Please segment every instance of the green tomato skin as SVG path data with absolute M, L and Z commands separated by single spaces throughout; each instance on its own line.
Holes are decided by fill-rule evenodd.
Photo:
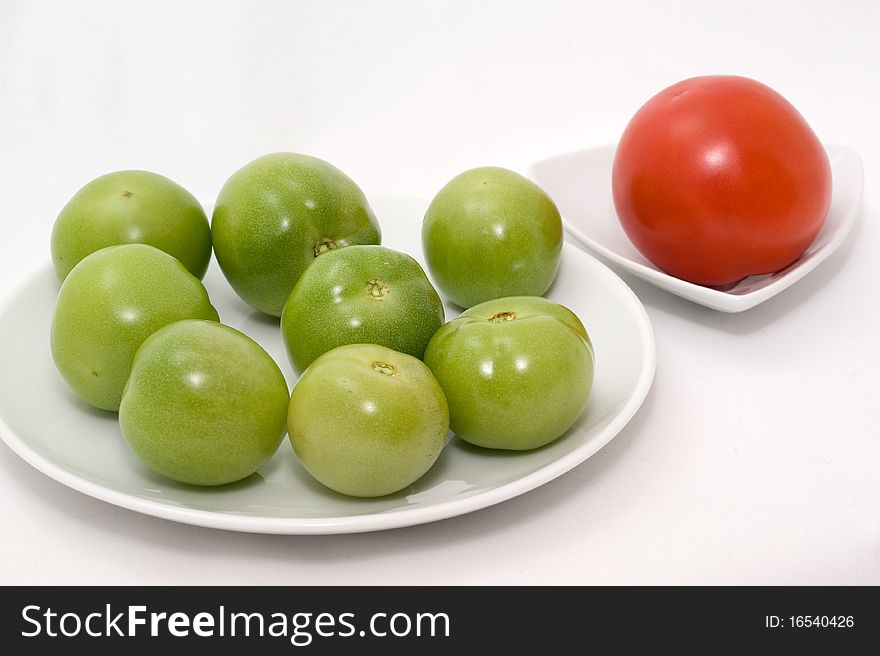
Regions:
M 207 270 L 211 254 L 211 231 L 205 211 L 193 195 L 170 179 L 148 171 L 129 170 L 110 173 L 93 180 L 79 190 L 61 211 L 55 222 L 51 238 L 51 254 L 57 277 L 63 281 L 76 264 L 88 255 L 105 247 L 130 243 L 141 243 L 153 246 L 177 258 L 197 278 L 202 279 Z
M 170 323 L 193 318 L 220 321 L 202 283 L 175 258 L 151 246 L 138 244 L 107 247 L 86 257 L 69 273 L 60 289 L 50 329 L 51 352 L 58 371 L 81 399 L 98 408 L 117 411 L 137 348 L 156 330 Z
M 411 256 L 380 246 L 352 246 L 323 254 L 310 265 L 293 290 L 282 314 L 281 330 L 292 366 L 297 371 L 303 371 L 320 355 L 336 347 L 348 344 L 368 343 L 381 345 L 420 358 L 433 334 L 443 324 L 445 317 L 442 301 L 418 263 Z
M 356 244 L 380 244 L 381 234 L 377 220 L 361 189 L 340 170 L 317 158 L 293 153 L 276 153 L 261 157 L 244 166 L 230 177 L 219 193 L 212 217 L 212 227 L 214 250 L 221 269 L 236 293 L 251 306 L 270 315 L 279 316 L 290 293 L 302 273 L 321 251 Z
M 437 459 L 448 437 L 449 411 L 444 393 L 426 366 L 416 358 L 377 345 L 360 344 L 343 346 L 322 355 L 302 375 L 293 390 L 288 413 L 288 434 L 293 447 L 308 472 L 322 484 L 342 494 L 361 497 L 385 496 L 408 487 L 426 473 Z
M 541 297 L 512 297 L 491 301 L 471 308 L 439 330 L 428 345 L 424 359 L 445 392 L 449 403 L 452 430 L 464 440 L 478 446 L 495 449 L 526 450 L 541 447 L 559 438 L 571 427 L 584 411 L 592 387 L 594 372 L 593 349 L 585 328 L 576 315 L 566 308 Z
M 163 327 L 148 338 L 137 352 L 119 410 L 119 421 L 125 441 L 140 460 L 157 473 L 183 483 L 204 486 L 224 485 L 251 475 L 273 455 L 284 438 L 289 397 L 287 384 L 277 364 L 257 343 L 237 330 L 211 321 L 186 320 Z
M 441 292 L 454 303 L 465 308 L 496 298 L 520 295 L 543 295 L 550 287 L 558 270 L 563 238 L 561 217 L 554 203 L 542 189 L 522 176 L 503 168 L 485 167 L 470 170 L 458 175 L 438 192 L 427 210 L 422 227 L 422 245 L 428 269 Z

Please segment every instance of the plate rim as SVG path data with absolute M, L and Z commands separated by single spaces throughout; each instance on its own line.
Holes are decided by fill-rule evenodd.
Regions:
M 0 439 L 18 456 L 41 473 L 70 488 L 94 498 L 122 508 L 158 518 L 201 527 L 250 533 L 304 535 L 361 533 L 407 527 L 459 516 L 498 504 L 530 491 L 570 471 L 599 451 L 620 433 L 641 407 L 651 388 L 656 370 L 656 340 L 652 323 L 644 306 L 629 286 L 606 264 L 588 252 L 571 244 L 571 250 L 587 260 L 607 277 L 609 283 L 618 287 L 619 295 L 629 308 L 645 353 L 635 386 L 629 397 L 613 418 L 594 439 L 521 477 L 485 491 L 460 499 L 453 499 L 410 510 L 342 516 L 329 518 L 260 516 L 218 512 L 147 499 L 100 484 L 69 471 L 35 450 L 0 417 Z M 0 315 L 7 313 L 18 292 L 43 269 L 29 271 L 0 301 Z
M 563 226 L 566 233 L 582 247 L 649 283 L 681 298 L 718 311 L 736 313 L 750 309 L 771 298 L 798 281 L 815 269 L 841 246 L 859 218 L 864 194 L 864 165 L 860 153 L 854 147 L 833 143 L 822 143 L 829 160 L 832 154 L 839 153 L 852 161 L 856 168 L 855 175 L 858 179 L 858 194 L 850 200 L 847 212 L 841 224 L 824 247 L 814 252 L 811 258 L 763 287 L 741 294 L 734 294 L 689 282 L 626 257 L 590 237 L 563 215 Z M 611 152 L 612 158 L 618 143 L 607 143 L 544 157 L 530 164 L 527 170 L 529 178 L 540 184 L 538 170 L 546 164 L 590 152 Z

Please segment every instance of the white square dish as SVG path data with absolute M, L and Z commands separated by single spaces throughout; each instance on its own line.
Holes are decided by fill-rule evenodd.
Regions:
M 729 289 L 721 290 L 688 282 L 663 272 L 646 259 L 629 240 L 620 224 L 614 208 L 611 190 L 611 171 L 616 145 L 608 145 L 572 152 L 538 161 L 529 168 L 529 176 L 550 194 L 558 206 L 563 218 L 565 229 L 574 242 L 619 267 L 667 291 L 712 309 L 733 313 L 747 310 L 772 297 L 796 282 L 826 259 L 842 244 L 858 217 L 863 194 L 863 167 L 859 153 L 850 147 L 825 145 L 832 171 L 833 187 L 831 204 L 825 224 L 816 239 L 799 259 L 787 268 L 772 274 L 748 277 Z

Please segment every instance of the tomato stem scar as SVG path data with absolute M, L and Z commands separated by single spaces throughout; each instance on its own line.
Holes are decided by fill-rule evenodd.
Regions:
M 329 238 L 323 238 L 317 242 L 313 249 L 314 258 L 322 254 L 331 250 L 334 250 L 338 248 L 338 246 L 335 241 Z
M 489 318 L 489 321 L 495 323 L 510 321 L 514 320 L 518 317 L 514 311 L 506 311 L 504 312 L 500 312 L 496 314 Z
M 373 278 L 368 281 L 365 289 L 368 296 L 375 300 L 381 300 L 388 294 L 389 288 L 385 282 L 377 278 Z
M 372 363 L 373 369 L 377 372 L 384 375 L 396 376 L 397 374 L 396 368 L 392 365 L 380 361 L 376 361 Z

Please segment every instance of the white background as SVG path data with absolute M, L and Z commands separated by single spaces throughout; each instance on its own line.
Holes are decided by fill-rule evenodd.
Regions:
M 50 227 L 63 204 L 83 183 L 111 169 L 142 168 L 164 173 L 209 202 L 230 173 L 257 155 L 280 150 L 306 152 L 332 161 L 370 192 L 430 198 L 453 174 L 486 163 L 524 171 L 532 161 L 556 153 L 615 141 L 641 102 L 678 79 L 700 74 L 733 73 L 754 77 L 777 89 L 799 108 L 823 141 L 856 146 L 865 161 L 866 181 L 863 217 L 841 250 L 793 288 L 741 316 L 711 312 L 627 277 L 655 323 L 659 372 L 640 414 L 604 450 L 559 480 L 497 507 L 434 524 L 374 534 L 310 537 L 235 534 L 180 525 L 122 510 L 67 489 L 32 469 L 4 446 L 0 448 L 0 583 L 570 584 L 627 583 L 880 584 L 880 413 L 876 373 L 880 365 L 880 199 L 873 174 L 880 166 L 880 5 L 872 2 L 457 2 L 57 2 L 1 0 L 0 22 L 0 298 L 48 261 Z

